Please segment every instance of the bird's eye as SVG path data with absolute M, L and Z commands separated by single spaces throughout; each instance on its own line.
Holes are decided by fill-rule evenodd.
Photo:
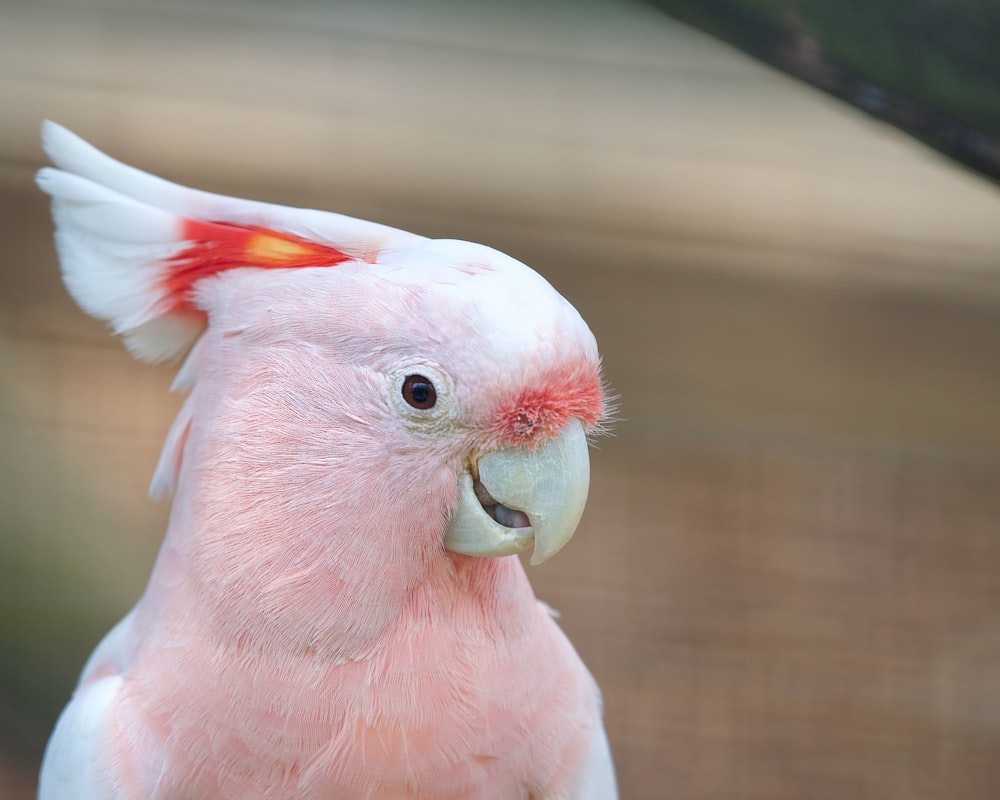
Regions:
M 411 406 L 417 409 L 424 410 L 432 408 L 436 403 L 437 395 L 434 385 L 430 380 L 422 375 L 414 374 L 406 377 L 402 387 L 402 397 Z

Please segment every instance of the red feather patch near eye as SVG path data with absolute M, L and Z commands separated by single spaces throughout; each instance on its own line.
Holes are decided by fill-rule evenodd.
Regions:
M 179 238 L 192 243 L 170 259 L 168 272 L 164 279 L 163 286 L 170 310 L 179 310 L 189 305 L 194 284 L 204 277 L 237 267 L 272 268 L 291 268 L 332 266 L 347 260 L 349 256 L 336 248 L 288 233 L 255 226 L 245 226 L 229 223 L 185 219 Z
M 587 428 L 596 425 L 605 414 L 605 398 L 597 367 L 587 364 L 576 368 L 552 373 L 537 381 L 501 405 L 494 416 L 494 433 L 503 444 L 519 446 L 532 446 L 555 434 L 571 419 L 579 419 Z

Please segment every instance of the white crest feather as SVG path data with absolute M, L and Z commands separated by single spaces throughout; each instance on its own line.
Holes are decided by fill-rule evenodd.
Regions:
M 182 239 L 185 219 L 263 227 L 333 247 L 355 258 L 373 261 L 386 245 L 418 241 L 423 238 L 378 224 L 328 212 L 292 208 L 217 195 L 183 187 L 114 160 L 63 127 L 47 120 L 42 127 L 43 146 L 57 168 L 43 168 L 36 178 L 41 189 L 52 196 L 57 248 L 67 289 L 85 311 L 109 323 L 136 356 L 153 362 L 173 358 L 183 353 L 199 335 L 204 320 L 165 301 L 163 282 L 171 259 L 192 243 Z
M 145 205 L 79 176 L 46 167 L 38 175 L 38 185 L 53 198 L 53 215 L 56 226 L 55 238 L 65 284 L 76 302 L 91 315 L 108 322 L 116 333 L 124 336 L 127 346 L 139 358 L 156 361 L 172 357 L 183 351 L 197 336 L 201 328 L 201 321 L 189 315 L 164 317 L 159 307 L 163 299 L 159 284 L 165 273 L 164 263 L 181 248 L 183 242 L 178 241 L 179 220 L 176 215 Z

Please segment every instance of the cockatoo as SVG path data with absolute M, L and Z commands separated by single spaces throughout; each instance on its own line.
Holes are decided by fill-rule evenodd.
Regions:
M 42 141 L 56 168 L 41 169 L 37 183 L 52 197 L 57 247 L 66 287 L 84 310 L 110 324 L 137 357 L 154 362 L 188 354 L 175 385 L 189 394 L 170 432 L 153 479 L 152 493 L 174 496 L 168 529 L 146 589 L 136 606 L 96 647 L 47 745 L 40 777 L 39 800 L 174 800 L 200 798 L 330 800 L 425 798 L 429 800 L 613 800 L 617 795 L 598 688 L 547 607 L 536 600 L 517 553 L 533 547 L 532 564 L 553 556 L 573 535 L 590 485 L 587 436 L 599 426 L 607 408 L 595 338 L 575 309 L 531 268 L 489 247 L 460 241 L 434 240 L 345 216 L 225 197 L 179 186 L 113 160 L 62 127 L 46 122 Z

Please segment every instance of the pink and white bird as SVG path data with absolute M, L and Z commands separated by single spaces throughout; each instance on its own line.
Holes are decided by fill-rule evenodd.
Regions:
M 110 324 L 137 357 L 155 362 L 190 352 L 175 384 L 190 393 L 167 438 L 152 484 L 154 495 L 174 495 L 169 527 L 147 587 L 137 605 L 95 648 L 48 744 L 40 777 L 39 800 L 175 800 L 197 798 L 328 800 L 425 798 L 429 800 L 612 800 L 618 795 L 595 682 L 545 606 L 537 602 L 516 553 L 533 547 L 532 564 L 550 558 L 574 534 L 590 485 L 587 439 L 607 411 L 595 338 L 574 308 L 532 269 L 484 245 L 425 238 L 345 216 L 230 198 L 181 187 L 117 162 L 54 123 L 44 124 L 43 143 L 56 168 L 41 169 L 37 183 L 52 197 L 57 247 L 67 288 L 84 310 Z

